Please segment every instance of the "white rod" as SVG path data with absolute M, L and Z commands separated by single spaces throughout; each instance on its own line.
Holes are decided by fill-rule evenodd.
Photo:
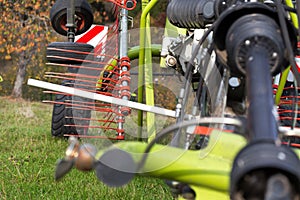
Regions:
M 100 101 L 117 105 L 122 106 L 129 107 L 131 108 L 153 113 L 166 116 L 173 117 L 175 118 L 175 111 L 158 107 L 148 105 L 131 101 L 121 99 L 90 92 L 89 92 L 74 88 L 60 85 L 47 82 L 33 79 L 28 79 L 28 80 L 27 84 L 33 86 L 41 88 L 55 91 L 65 93 L 82 97 L 86 98 Z

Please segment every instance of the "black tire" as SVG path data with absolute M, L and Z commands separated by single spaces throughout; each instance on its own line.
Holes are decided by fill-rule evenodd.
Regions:
M 72 116 L 72 110 L 68 108 L 67 109 L 65 104 L 59 104 L 62 103 L 66 102 L 73 99 L 71 98 L 73 97 L 65 95 L 57 94 L 55 98 L 55 101 L 58 102 L 54 104 L 53 108 L 52 117 L 51 132 L 52 136 L 57 137 L 63 137 L 65 133 L 66 134 L 77 134 L 76 128 L 71 126 L 64 126 L 66 125 L 70 125 L 74 124 L 74 122 L 72 118 L 66 118 L 66 116 Z
M 86 135 L 88 134 L 91 115 L 92 111 L 95 107 L 94 100 L 78 96 L 79 95 L 73 95 L 72 98 L 73 105 L 72 106 L 72 112 L 74 119 L 74 124 L 76 124 L 77 133 L 80 135 Z M 92 70 L 95 68 L 99 67 L 98 64 L 93 63 L 89 62 L 83 62 L 84 68 L 79 68 L 77 72 L 78 78 L 77 77 L 74 83 L 74 88 L 76 89 L 93 92 L 92 91 L 96 92 L 95 90 L 95 86 L 97 82 L 98 78 L 92 78 L 92 79 L 89 77 L 99 77 L 100 71 L 101 70 Z M 90 55 L 86 60 L 93 60 L 94 56 Z M 93 69 L 88 69 L 91 68 Z
M 64 137 L 65 134 L 74 135 L 82 135 L 87 133 L 88 128 L 86 128 L 89 124 L 89 120 L 85 120 L 90 118 L 91 116 L 91 110 L 81 109 L 76 109 L 77 106 L 74 106 L 72 102 L 74 99 L 74 97 L 69 95 L 58 94 L 54 97 L 56 102 L 53 107 L 52 117 L 51 132 L 52 136 L 57 137 Z M 75 84 L 69 81 L 64 81 L 62 85 L 73 87 Z M 90 101 L 80 97 L 76 97 L 76 101 L 86 102 Z M 73 119 L 73 115 L 81 117 L 83 119 Z M 63 103 L 70 103 L 70 105 L 67 105 Z
M 55 31 L 60 34 L 66 36 L 67 34 L 67 29 L 66 25 L 67 21 L 67 9 L 69 6 L 70 1 L 68 0 L 57 0 L 53 6 L 50 11 L 50 17 L 52 26 Z M 76 22 L 75 22 L 77 26 L 76 30 L 75 35 L 79 35 L 83 33 L 89 29 L 93 23 L 93 14 L 92 9 L 89 3 L 85 0 L 75 0 L 75 13 L 80 19 L 76 20 Z
M 53 42 L 48 45 L 46 53 L 48 61 L 53 63 L 68 64 L 81 64 L 86 58 L 89 53 L 93 51 L 94 47 L 91 45 L 83 43 L 63 42 Z M 65 51 L 63 50 L 70 50 L 69 52 Z
M 68 118 L 67 116 L 72 116 L 72 110 L 68 108 L 67 107 L 64 103 L 67 102 L 71 102 L 72 100 L 72 96 L 60 94 L 55 95 L 55 102 L 56 102 L 53 106 L 52 118 L 51 131 L 52 136 L 57 137 L 63 137 L 65 133 L 66 134 L 77 134 L 76 128 L 71 126 L 64 126 L 66 125 L 70 125 L 74 124 L 74 122 L 72 118 Z M 73 86 L 73 85 L 70 81 L 66 81 L 61 85 L 68 86 Z

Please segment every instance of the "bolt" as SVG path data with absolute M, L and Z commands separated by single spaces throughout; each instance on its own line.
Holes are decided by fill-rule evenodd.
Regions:
M 277 52 L 273 52 L 272 55 L 273 58 L 276 58 L 278 56 Z
M 167 56 L 166 61 L 167 65 L 171 67 L 175 66 L 177 62 L 176 58 L 172 56 Z
M 177 104 L 176 107 L 177 109 L 181 109 L 182 108 L 181 104 Z
M 237 164 L 239 167 L 243 167 L 245 163 L 244 162 L 244 161 L 240 159 L 241 160 L 238 160 Z
M 251 44 L 250 40 L 245 40 L 245 45 L 249 46 Z
M 279 152 L 278 155 L 278 159 L 283 160 L 287 159 L 286 158 L 286 154 L 282 152 Z

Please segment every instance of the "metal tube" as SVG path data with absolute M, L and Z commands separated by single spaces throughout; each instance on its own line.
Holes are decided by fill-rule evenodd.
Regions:
M 248 125 L 249 135 L 250 139 L 255 140 L 276 140 L 278 135 L 277 132 L 277 126 L 275 118 L 273 114 L 273 105 L 274 107 L 272 84 L 269 63 L 268 51 L 262 47 L 256 47 L 249 50 L 246 62 L 246 71 L 247 91 L 247 95 L 249 103 L 248 114 Z
M 69 42 L 74 42 L 75 38 L 75 27 L 76 29 L 75 22 L 75 0 L 70 0 L 70 3 L 68 8 L 67 9 L 67 22 L 66 27 L 68 28 L 67 37 Z
M 187 67 L 185 77 L 184 83 L 181 89 L 180 95 L 178 99 L 178 104 L 176 105 L 176 109 L 177 123 L 183 121 L 185 113 L 185 108 L 187 101 L 188 95 L 189 97 L 190 79 L 191 81 L 193 67 L 191 63 L 187 63 Z M 171 143 L 171 146 L 178 147 L 183 147 L 182 145 L 182 139 L 185 135 L 182 134 L 182 130 L 181 128 L 177 130 Z M 187 147 L 185 147 L 183 148 L 187 149 Z
M 212 189 L 216 192 L 222 192 L 226 193 L 228 191 L 229 183 L 229 174 L 231 169 L 232 161 L 241 148 L 246 144 L 246 140 L 241 136 L 234 134 L 229 134 L 224 132 L 216 131 L 211 134 L 212 141 L 216 141 L 208 144 L 210 145 L 205 149 L 197 151 L 188 150 L 162 145 L 156 144 L 148 155 L 145 163 L 141 169 L 137 173 L 144 176 L 148 176 L 177 181 Z M 140 161 L 148 144 L 139 142 L 120 142 L 115 144 L 114 148 L 117 148 L 125 151 L 131 155 L 137 165 Z M 107 151 L 99 151 L 95 158 L 98 159 Z
M 65 93 L 82 97 L 89 99 L 91 99 L 101 101 L 112 104 L 117 105 L 129 107 L 135 109 L 153 113 L 165 116 L 174 117 L 175 117 L 175 111 L 159 107 L 151 106 L 144 104 L 134 102 L 108 96 L 96 93 L 86 91 L 70 87 L 60 85 L 37 80 L 33 79 L 28 79 L 28 80 L 27 84 L 33 86 L 49 90 Z M 45 102 L 47 101 L 42 101 Z
M 142 104 L 143 99 L 144 89 L 143 90 L 144 78 L 144 74 L 145 54 L 145 48 L 146 34 L 145 29 L 147 20 L 147 16 L 151 9 L 155 6 L 158 1 L 159 0 L 153 0 L 149 2 L 147 1 L 149 0 L 142 0 L 142 3 L 143 9 L 140 21 L 140 42 L 139 61 L 139 66 L 138 73 L 139 71 L 138 84 L 138 102 Z M 143 117 L 143 112 L 139 110 L 138 113 L 138 137 L 142 138 L 141 137 L 142 135 Z
M 138 46 L 134 46 L 136 47 L 131 47 L 128 52 L 128 56 L 131 60 L 138 59 L 139 57 L 140 47 Z M 161 50 L 162 46 L 159 44 L 152 44 L 151 46 L 152 56 L 159 57 L 160 55 Z
M 120 62 L 124 62 L 122 60 L 122 58 L 127 58 L 128 54 L 128 12 L 127 10 L 123 8 L 120 13 L 120 23 L 119 42 L 119 56 Z M 124 119 L 125 121 L 124 116 L 120 115 L 119 118 L 118 126 L 118 130 L 121 131 L 117 134 L 120 136 L 124 136 L 123 129 Z M 122 65 L 122 63 L 120 63 L 121 67 L 120 72 L 121 75 L 123 71 L 124 72 L 129 71 L 128 67 L 126 65 Z M 125 91 L 121 89 L 120 94 L 119 94 L 121 98 L 125 100 L 129 100 L 127 96 L 122 96 L 122 92 L 131 92 L 129 91 Z M 124 86 L 129 86 L 128 80 L 127 82 L 125 79 L 125 81 L 121 81 L 121 88 Z M 118 109 L 119 111 L 119 113 L 126 115 L 129 113 L 127 111 L 126 114 L 122 113 L 122 108 L 120 105 Z M 122 77 L 120 77 L 121 79 L 122 80 Z
M 119 54 L 120 58 L 128 56 L 128 22 L 128 11 L 125 9 L 121 9 L 121 14 L 120 27 L 119 44 Z

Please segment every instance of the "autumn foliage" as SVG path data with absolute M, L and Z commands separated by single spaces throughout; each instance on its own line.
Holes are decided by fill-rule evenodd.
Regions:
M 43 99 L 43 94 L 41 89 L 31 87 L 26 84 L 28 78 L 43 79 L 46 71 L 52 71 L 51 67 L 46 65 L 46 57 L 45 53 L 46 47 L 49 43 L 57 41 L 66 41 L 66 38 L 55 33 L 50 23 L 50 9 L 56 0 L 0 0 L 0 12 L 1 16 L 0 21 L 0 74 L 3 78 L 3 82 L 0 83 L 0 95 L 11 95 L 16 98 L 22 98 L 38 100 Z M 104 0 L 88 0 L 92 7 L 94 14 L 94 22 L 100 24 L 111 24 L 115 19 L 112 12 L 112 5 Z M 165 6 L 167 1 L 163 0 L 154 11 L 153 15 L 157 17 L 161 13 L 163 14 L 161 6 Z M 130 16 L 140 16 L 140 0 L 135 11 L 130 12 Z M 136 25 L 140 19 L 135 18 Z M 163 21 L 158 18 L 157 21 Z
M 0 84 L 0 95 L 11 95 L 17 98 L 23 97 L 24 98 L 37 100 L 42 98 L 42 90 L 28 86 L 26 84 L 28 78 L 43 79 L 46 71 L 51 71 L 50 67 L 46 65 L 46 61 L 45 50 L 48 43 L 56 41 L 64 41 L 65 38 L 55 33 L 50 23 L 50 10 L 55 1 L 56 0 L 0 0 L 0 11 L 1 15 L 0 22 L 0 74 L 3 78 L 4 81 Z M 110 8 L 109 5 L 103 5 L 103 1 L 89 1 L 92 5 L 95 13 L 96 23 L 104 24 L 112 20 L 111 8 L 106 11 L 106 7 Z
M 41 74 L 44 70 L 45 60 L 44 52 L 51 35 L 51 30 L 49 17 L 49 13 L 51 6 L 54 2 L 50 0 L 2 0 L 0 3 L 0 12 L 2 16 L 0 19 L 0 51 L 1 59 L 0 57 L 1 67 L 0 72 L 3 77 L 4 81 L 1 85 L 2 91 L 0 92 L 6 94 L 11 90 L 12 97 L 20 98 L 24 92 L 22 89 L 27 77 L 30 76 L 41 79 Z

